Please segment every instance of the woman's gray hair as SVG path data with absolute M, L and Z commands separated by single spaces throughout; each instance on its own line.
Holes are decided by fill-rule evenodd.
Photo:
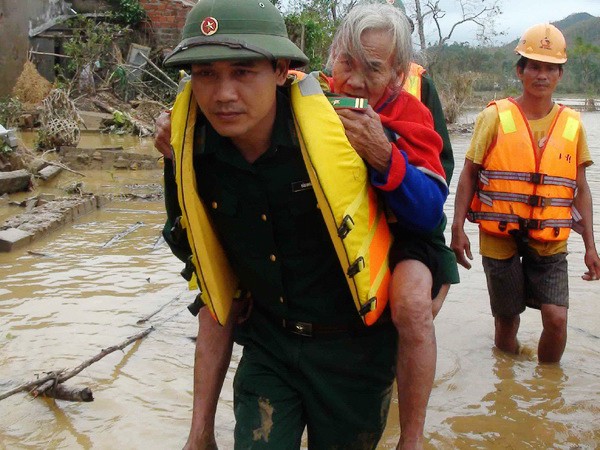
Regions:
M 336 59 L 341 55 L 347 54 L 363 64 L 367 64 L 366 56 L 361 43 L 361 35 L 368 30 L 380 30 L 389 31 L 391 38 L 389 44 L 393 57 L 392 62 L 394 70 L 399 70 L 406 78 L 413 55 L 410 22 L 404 13 L 398 8 L 386 3 L 366 3 L 354 7 L 343 19 L 333 39 L 327 64 L 327 69 L 331 71 Z M 398 80 L 399 87 L 403 80 Z

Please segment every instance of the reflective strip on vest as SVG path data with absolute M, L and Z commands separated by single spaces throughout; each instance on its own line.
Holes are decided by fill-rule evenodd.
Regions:
M 494 200 L 510 201 L 524 203 L 531 206 L 536 206 L 540 207 L 553 206 L 571 207 L 573 203 L 573 199 L 553 198 L 546 198 L 534 195 L 519 194 L 515 193 L 491 192 L 478 191 L 477 194 L 482 202 L 488 206 L 492 206 Z
M 519 228 L 523 230 L 541 230 L 547 228 L 558 228 L 571 227 L 573 221 L 570 219 L 548 219 L 543 221 L 532 219 L 525 219 L 513 214 L 507 214 L 488 212 L 474 212 L 472 211 L 468 213 L 470 220 L 475 221 L 485 220 L 498 222 L 502 224 L 519 224 Z
M 481 170 L 479 173 L 479 178 L 482 183 L 489 186 L 490 179 L 504 180 L 523 181 L 535 184 L 543 184 L 548 185 L 563 186 L 575 189 L 577 186 L 576 180 L 561 177 L 551 176 L 540 173 L 529 173 L 505 171 L 501 171 Z
M 538 150 L 530 131 L 527 120 L 513 99 L 504 99 L 489 104 L 497 107 L 499 122 L 493 146 L 486 152 L 479 175 L 479 186 L 471 204 L 470 219 L 478 222 L 482 231 L 499 236 L 508 236 L 514 229 L 526 229 L 531 238 L 542 241 L 558 241 L 567 239 L 573 222 L 572 207 L 574 194 L 577 184 L 577 145 L 580 127 L 579 114 L 561 105 L 548 132 L 546 143 Z

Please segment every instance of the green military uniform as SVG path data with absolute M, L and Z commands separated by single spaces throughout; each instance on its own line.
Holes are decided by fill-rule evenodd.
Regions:
M 392 224 L 391 229 L 394 235 L 395 244 L 390 254 L 390 264 L 392 268 L 400 261 L 408 259 L 421 261 L 429 268 L 432 274 L 432 287 L 431 294 L 433 299 L 437 296 L 442 285 L 459 283 L 460 279 L 455 253 L 446 245 L 444 233 L 447 223 L 446 215 L 444 214 L 440 223 L 431 233 L 419 233 L 405 228 L 397 224 Z M 425 73 L 421 78 L 421 101 L 429 110 L 433 117 L 435 130 L 443 140 L 443 146 L 440 158 L 446 177 L 447 184 L 449 185 L 454 167 L 453 153 L 440 100 L 432 79 Z
M 280 92 L 271 148 L 250 165 L 229 140 L 218 135 L 209 124 L 197 126 L 195 142 L 195 166 L 199 195 L 210 210 L 211 218 L 230 261 L 243 286 L 252 293 L 253 309 L 248 321 L 236 330 L 236 341 L 245 347 L 235 378 L 236 448 L 298 448 L 304 426 L 308 424 L 309 442 L 317 448 L 374 448 L 384 429 L 394 376 L 396 333 L 390 321 L 367 329 L 360 320 L 322 217 L 294 136 L 288 98 Z M 165 186 L 170 225 L 179 214 L 172 169 L 165 165 Z M 185 261 L 189 251 L 186 238 L 167 225 L 164 235 L 177 256 Z M 261 415 L 272 410 L 273 424 L 268 435 L 255 441 L 256 431 L 261 429 Z

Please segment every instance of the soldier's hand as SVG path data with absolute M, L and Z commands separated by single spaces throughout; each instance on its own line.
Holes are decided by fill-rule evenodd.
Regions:
M 170 144 L 171 132 L 171 120 L 170 111 L 164 111 L 156 118 L 155 125 L 154 144 L 158 151 L 167 159 L 172 159 L 172 148 Z

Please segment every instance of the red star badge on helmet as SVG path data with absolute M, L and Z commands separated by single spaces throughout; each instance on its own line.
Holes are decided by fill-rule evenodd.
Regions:
M 215 18 L 211 17 L 207 17 L 202 21 L 201 26 L 201 30 L 204 35 L 208 36 L 212 35 L 216 33 L 218 29 L 218 22 Z

